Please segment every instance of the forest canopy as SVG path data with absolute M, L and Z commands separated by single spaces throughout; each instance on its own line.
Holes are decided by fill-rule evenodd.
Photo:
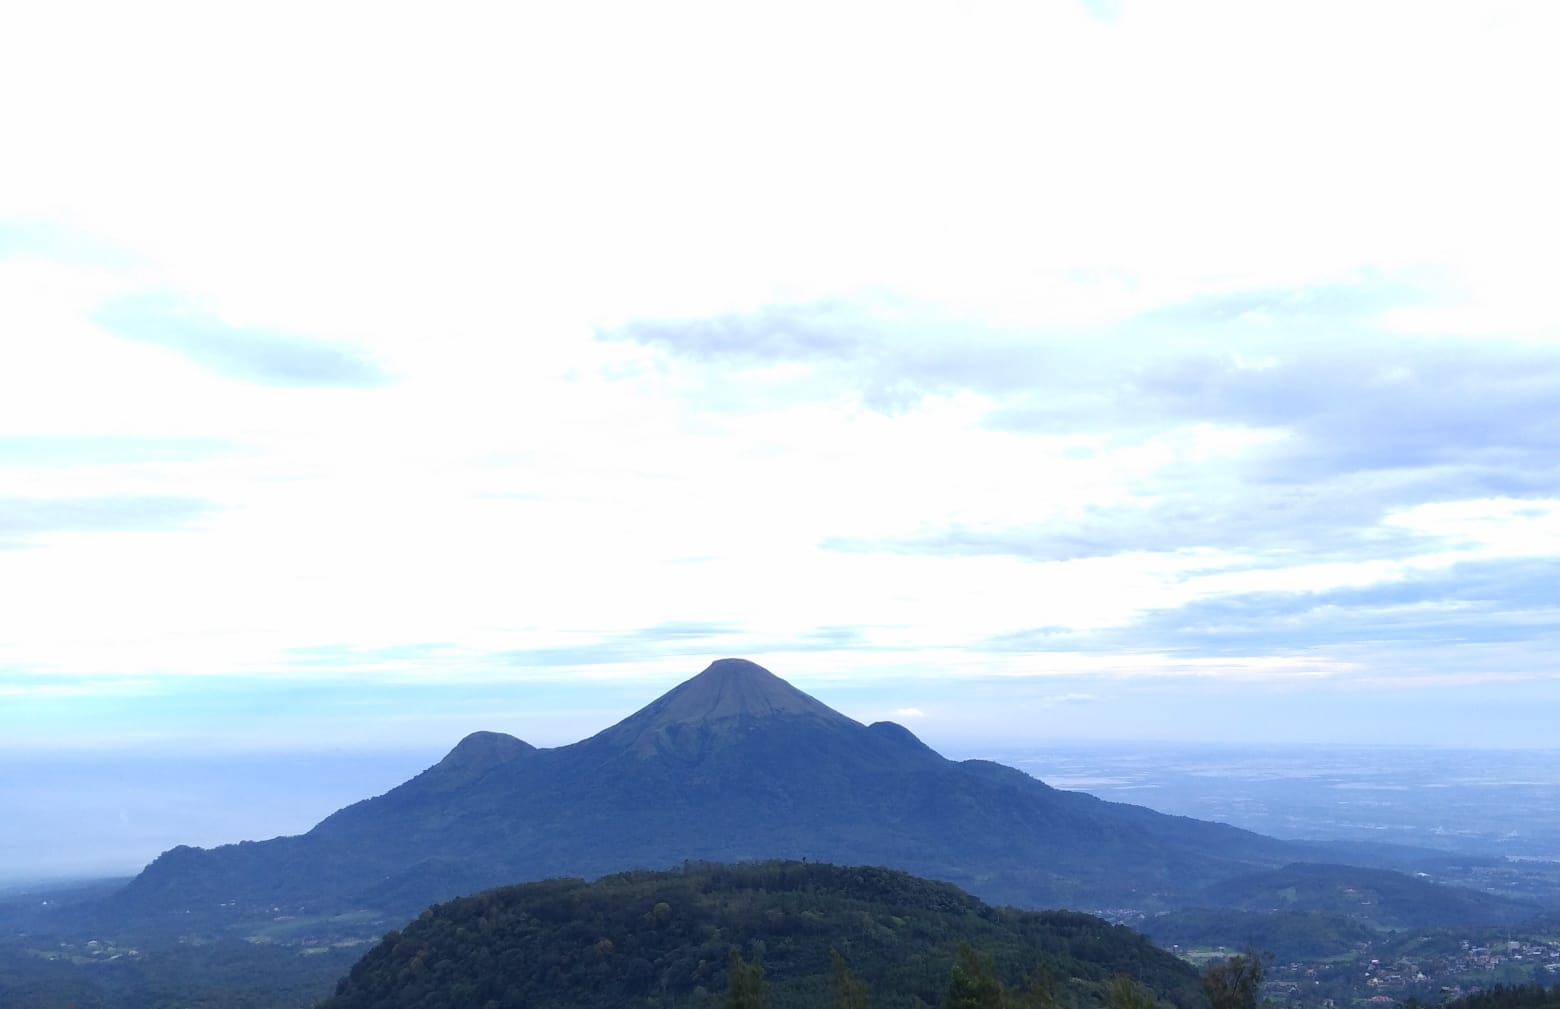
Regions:
M 1129 977 L 1146 1007 L 1206 1009 L 1196 971 L 1132 931 L 1083 913 L 992 908 L 952 886 L 885 869 L 792 862 L 764 862 L 730 866 L 691 864 L 677 871 L 625 873 L 596 881 L 554 880 L 493 890 L 433 907 L 400 932 L 392 932 L 354 967 L 322 1009 L 570 1007 L 634 1005 L 668 1007 L 721 1005 L 737 970 L 740 991 L 763 990 L 763 1003 L 777 1009 L 831 1005 L 842 991 L 876 1005 L 943 1004 L 960 969 L 971 980 L 1016 993 L 1044 986 L 1057 1009 L 1089 1009 L 1111 1003 L 1111 984 Z

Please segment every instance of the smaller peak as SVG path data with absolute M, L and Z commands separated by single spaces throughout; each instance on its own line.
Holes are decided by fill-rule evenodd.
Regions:
M 505 750 L 514 751 L 526 751 L 536 749 L 532 745 L 509 734 L 493 731 L 480 730 L 470 733 L 461 739 L 452 752 Z
M 908 747 L 918 751 L 930 754 L 937 753 L 933 749 L 920 739 L 907 727 L 891 721 L 880 721 L 869 724 L 868 728 L 877 735 L 898 745 Z
M 513 736 L 504 733 L 488 731 L 476 731 L 466 736 L 431 770 L 436 771 L 458 772 L 467 775 L 477 774 L 526 753 L 534 751 L 535 747 Z

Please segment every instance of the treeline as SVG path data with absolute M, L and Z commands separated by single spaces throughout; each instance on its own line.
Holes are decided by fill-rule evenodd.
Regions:
M 990 962 L 967 943 L 960 943 L 950 973 L 947 990 L 939 1005 L 944 1009 L 1060 1009 L 1056 979 L 1044 964 L 1023 979 L 1022 986 L 1008 987 L 995 975 Z M 1263 959 L 1255 954 L 1240 954 L 1209 966 L 1200 983 L 1211 1009 L 1255 1009 L 1264 969 Z M 723 1009 L 770 1009 L 771 1004 L 761 962 L 745 962 L 735 946 L 728 955 L 727 988 Z M 839 954 L 831 950 L 832 970 L 828 1009 L 869 1009 L 873 1002 L 869 988 L 857 979 Z M 1123 974 L 1112 980 L 1105 992 L 1106 1009 L 1154 1009 L 1159 1004 L 1151 990 Z M 911 1009 L 925 1007 L 924 1000 L 912 995 Z
M 1131 995 L 1136 1001 L 1122 1009 L 1207 1009 L 1196 971 L 1129 929 L 1073 912 L 1026 912 L 987 906 L 955 887 L 884 869 L 768 861 L 734 866 L 692 865 L 675 872 L 621 874 L 597 881 L 555 880 L 499 889 L 436 906 L 371 950 L 340 983 L 324 1009 L 486 1009 L 644 1006 L 665 1009 L 719 1007 L 744 969 L 761 968 L 765 1003 L 771 1009 L 810 1009 L 831 1004 L 839 994 L 843 968 L 853 991 L 877 1006 L 946 1005 L 951 988 L 966 983 L 989 1000 L 968 1006 L 1044 1005 L 1048 1009 L 1096 1009 Z

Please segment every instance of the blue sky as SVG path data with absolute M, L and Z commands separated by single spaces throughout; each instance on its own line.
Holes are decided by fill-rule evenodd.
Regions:
M 6 753 L 440 750 L 473 729 L 500 729 L 548 746 L 589 735 L 725 654 L 751 657 L 858 719 L 895 718 L 944 748 L 1053 738 L 1549 745 L 1560 700 L 1560 310 L 1555 299 L 1560 167 L 1551 137 L 1556 9 L 1543 3 L 1124 3 L 572 5 L 373 6 L 31 5 L 0 40 L 0 105 L 9 149 L 0 179 L 0 743 Z

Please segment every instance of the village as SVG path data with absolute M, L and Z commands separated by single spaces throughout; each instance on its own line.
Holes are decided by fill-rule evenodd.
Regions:
M 1374 1006 L 1385 1007 L 1412 1002 L 1431 1005 L 1501 985 L 1539 984 L 1548 987 L 1560 983 L 1560 937 L 1524 937 L 1482 942 L 1439 934 L 1427 934 L 1410 938 L 1394 937 L 1358 951 L 1356 956 L 1319 962 L 1293 961 L 1270 964 L 1262 992 L 1271 1004 L 1328 1009 Z

